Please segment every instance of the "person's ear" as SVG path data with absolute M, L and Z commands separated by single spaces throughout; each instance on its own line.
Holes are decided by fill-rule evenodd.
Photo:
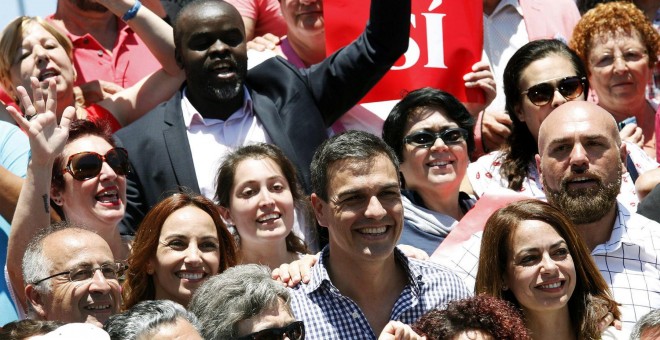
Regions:
M 521 122 L 525 122 L 525 116 L 524 112 L 522 108 L 522 103 L 520 103 L 514 106 L 514 112 L 516 116 Z M 524 100 L 524 98 L 520 98 L 523 100 Z
M 223 206 L 218 206 L 218 210 L 221 216 L 227 224 L 231 225 L 235 225 L 231 216 L 231 213 L 229 209 Z
M 628 172 L 627 165 L 627 156 L 628 156 L 626 144 L 622 142 L 620 148 L 619 146 L 619 151 L 622 164 L 622 173 L 624 173 Z
M 47 315 L 46 308 L 45 308 L 42 294 L 36 289 L 35 285 L 29 284 L 25 287 L 25 293 L 26 299 L 27 304 L 31 305 L 37 315 L 42 319 L 47 320 Z
M 51 186 L 50 194 L 51 198 L 51 199 L 55 204 L 59 206 L 63 206 L 63 200 L 61 191 Z
M 327 221 L 328 217 L 324 210 L 327 204 L 326 202 L 314 193 L 310 195 L 312 206 L 318 222 L 320 226 L 325 227 L 329 227 Z

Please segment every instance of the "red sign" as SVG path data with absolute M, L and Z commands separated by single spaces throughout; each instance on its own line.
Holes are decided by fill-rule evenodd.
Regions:
M 465 89 L 463 76 L 470 71 L 473 64 L 481 60 L 483 39 L 482 14 L 482 1 L 449 0 L 444 2 L 440 0 L 412 0 L 411 32 L 408 50 L 378 84 L 363 98 L 363 102 L 370 102 L 401 99 L 403 93 L 428 86 L 444 90 L 454 95 L 462 102 L 483 102 L 483 92 L 479 89 Z M 369 1 L 357 0 L 329 0 L 324 2 L 324 12 L 327 51 L 328 55 L 353 41 L 364 30 L 369 14 Z

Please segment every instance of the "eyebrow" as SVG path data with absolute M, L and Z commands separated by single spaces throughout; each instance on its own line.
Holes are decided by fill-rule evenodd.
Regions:
M 337 199 L 342 197 L 356 194 L 360 194 L 364 193 L 364 188 L 358 188 L 354 189 L 349 189 L 345 191 L 341 192 L 336 195 Z M 390 183 L 380 187 L 378 193 L 396 188 L 398 191 L 399 187 L 398 181 L 397 183 Z
M 529 248 L 524 248 L 515 254 L 517 255 L 525 252 L 529 252 L 538 251 L 539 248 L 537 247 L 527 247 Z M 566 241 L 563 239 L 562 239 L 555 243 L 550 246 L 550 249 L 553 249 L 558 247 L 563 244 L 566 245 L 567 245 Z

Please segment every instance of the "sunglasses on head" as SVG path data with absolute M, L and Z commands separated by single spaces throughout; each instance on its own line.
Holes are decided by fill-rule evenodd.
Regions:
M 296 321 L 284 327 L 276 328 L 270 328 L 266 329 L 237 338 L 236 340 L 281 340 L 285 334 L 290 340 L 304 340 L 305 334 L 304 323 L 301 321 Z
M 532 86 L 520 94 L 527 95 L 531 103 L 537 106 L 543 106 L 551 102 L 554 96 L 554 92 L 557 91 L 568 101 L 576 99 L 583 93 L 586 80 L 584 77 L 573 76 L 569 77 L 566 77 L 556 82 L 556 86 L 552 84 L 552 81 L 540 83 Z
M 79 181 L 84 181 L 96 177 L 100 172 L 105 161 L 110 166 L 117 175 L 126 176 L 129 171 L 129 163 L 127 150 L 123 148 L 112 148 L 104 156 L 94 152 L 82 152 L 69 156 L 66 167 L 62 170 L 62 174 L 67 172 L 71 174 L 73 178 Z
M 430 148 L 435 142 L 439 137 L 447 145 L 458 144 L 467 140 L 468 134 L 467 130 L 460 128 L 451 128 L 438 132 L 433 132 L 425 130 L 421 130 L 404 137 L 404 143 L 406 143 L 417 147 Z

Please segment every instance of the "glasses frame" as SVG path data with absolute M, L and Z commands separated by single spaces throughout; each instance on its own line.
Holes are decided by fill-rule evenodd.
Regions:
M 81 280 L 73 280 L 70 274 L 76 271 L 75 269 L 62 272 L 54 274 L 42 279 L 34 281 L 30 284 L 37 285 L 45 281 L 58 276 L 64 275 L 68 275 L 67 279 L 70 282 L 83 282 L 89 280 L 93 278 L 97 270 L 101 270 L 110 265 L 114 265 L 116 270 L 115 271 L 118 282 L 125 271 L 129 267 L 125 263 L 118 261 L 111 264 L 107 263 L 95 268 L 90 268 L 92 274 L 89 278 Z
M 269 328 L 243 336 L 237 338 L 234 340 L 256 340 L 261 339 L 257 336 L 264 335 L 265 337 L 268 332 L 272 336 L 279 336 L 280 340 L 285 333 L 291 340 L 305 340 L 305 329 L 303 321 L 294 321 L 286 326 L 282 327 Z M 297 327 L 299 327 L 300 333 L 300 338 L 293 338 L 289 335 L 295 331 Z
M 554 97 L 554 92 L 559 92 L 562 97 L 568 101 L 574 100 L 584 93 L 586 85 L 586 77 L 574 76 L 570 76 L 566 77 L 551 79 L 531 86 L 526 90 L 522 92 L 521 91 L 521 95 L 526 95 L 530 102 L 534 105 L 540 107 L 544 106 L 551 102 Z M 552 93 L 547 101 L 543 102 L 535 102 L 530 96 L 529 94 L 536 86 L 548 85 L 553 87 Z M 564 83 L 568 80 L 572 80 L 577 78 L 579 86 L 578 89 L 580 89 L 579 93 L 573 97 L 566 95 L 562 94 L 562 83 Z M 556 83 L 556 85 L 551 84 L 550 82 L 557 79 L 560 79 Z
M 63 174 L 68 172 L 75 179 L 79 181 L 85 181 L 94 178 L 99 175 L 103 166 L 103 162 L 107 163 L 113 170 L 116 174 L 122 176 L 126 176 L 130 171 L 130 163 L 128 157 L 128 152 L 125 148 L 119 147 L 115 147 L 107 151 L 105 155 L 102 155 L 95 152 L 87 151 L 80 152 L 69 156 L 65 168 L 62 169 L 61 172 Z M 94 156 L 101 161 L 101 165 L 98 170 L 93 176 L 87 177 L 82 177 L 78 178 L 75 171 L 71 167 L 73 160 L 77 157 L 82 156 L 89 155 Z M 112 152 L 121 153 L 125 156 L 126 160 L 126 168 L 124 169 L 119 166 L 116 168 L 111 164 L 107 160 L 107 155 Z
M 459 144 L 463 142 L 467 142 L 468 136 L 468 131 L 460 127 L 452 127 L 439 132 L 435 132 L 424 130 L 417 131 L 408 135 L 404 137 L 403 141 L 405 144 L 409 144 L 415 147 L 429 148 L 433 146 L 439 137 L 445 145 L 455 145 Z M 411 139 L 422 134 L 426 134 L 430 135 L 434 137 L 432 141 L 428 143 L 423 144 L 415 142 Z M 463 139 L 456 141 L 447 141 L 444 137 L 451 133 L 455 132 L 459 132 Z

